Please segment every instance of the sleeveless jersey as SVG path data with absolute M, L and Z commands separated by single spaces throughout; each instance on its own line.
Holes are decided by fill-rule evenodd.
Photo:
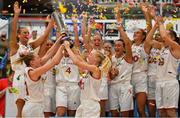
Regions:
M 134 43 L 132 47 L 133 59 L 133 73 L 136 73 L 143 72 L 147 71 L 148 67 L 148 53 L 147 55 L 144 49 L 144 44 L 140 44 L 139 46 L 136 46 Z
M 148 75 L 156 75 L 157 71 L 157 67 L 160 62 L 160 50 L 158 49 L 152 48 L 150 52 L 149 58 L 148 61 L 149 65 L 148 66 Z
M 29 70 L 33 70 L 33 68 L 27 67 L 26 66 L 25 73 L 25 80 L 27 84 L 26 88 L 29 94 L 29 102 L 43 102 L 44 98 L 44 87 L 43 83 L 44 85 L 44 80 L 42 76 L 44 75 L 42 75 L 38 81 L 34 81 L 30 79 L 29 75 L 28 71 L 29 73 Z
M 111 81 L 111 85 L 112 84 L 118 83 L 124 81 L 129 81 L 130 83 L 132 72 L 132 70 L 133 64 L 131 64 L 127 63 L 124 59 L 124 56 L 119 58 L 116 58 L 114 54 L 112 57 L 113 68 L 114 67 L 118 68 L 119 72 L 119 74 Z
M 20 78 L 23 78 L 24 80 L 24 73 L 25 73 L 24 69 L 26 68 L 26 64 L 23 62 L 16 62 L 20 59 L 20 55 L 24 52 L 23 51 L 29 50 L 27 51 L 32 51 L 32 47 L 31 49 L 30 45 L 24 46 L 26 45 L 22 45 L 21 43 L 18 43 L 19 47 L 16 53 L 15 55 L 14 53 L 14 55 L 10 57 L 11 65 L 12 70 L 15 71 L 13 78 L 13 85 L 18 83 L 15 82 L 18 82 Z
M 80 99 L 83 100 L 91 100 L 100 101 L 100 99 L 98 95 L 99 95 L 99 91 L 101 83 L 101 80 L 94 79 L 89 73 L 85 73 L 87 74 L 83 76 L 79 82 L 79 85 L 81 90 L 81 94 Z
M 177 59 L 174 57 L 172 55 L 169 49 L 167 48 L 163 48 L 160 52 L 160 61 L 157 67 L 157 75 L 158 79 L 163 80 L 176 79 L 177 73 L 178 75 L 177 68 L 178 70 L 179 59 Z
M 70 82 L 79 82 L 79 72 L 78 68 L 74 63 L 73 65 L 73 61 L 69 58 L 71 57 L 64 57 L 60 60 L 62 61 L 56 66 L 56 81 L 59 82 L 57 81 Z
M 25 45 L 20 44 L 22 43 L 18 43 L 19 47 L 16 53 L 15 55 L 14 53 L 14 55 L 10 57 L 11 62 L 11 66 L 14 71 L 21 70 L 21 71 L 24 70 L 24 69 L 26 66 L 24 62 L 20 63 L 17 63 L 17 62 L 20 58 L 20 56 L 23 52 L 27 50 L 28 51 L 33 51 L 33 50 L 30 46 L 30 45 L 25 46 Z
M 44 74 L 45 79 L 44 86 L 47 87 L 54 88 L 56 84 L 54 74 L 53 70 L 54 72 L 54 68 L 53 68 L 51 69 Z

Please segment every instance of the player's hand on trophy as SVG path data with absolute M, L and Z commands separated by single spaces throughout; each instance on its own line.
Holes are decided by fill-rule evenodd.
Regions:
M 68 41 L 64 41 L 63 46 L 64 44 L 65 48 L 69 48 L 70 47 L 70 43 Z

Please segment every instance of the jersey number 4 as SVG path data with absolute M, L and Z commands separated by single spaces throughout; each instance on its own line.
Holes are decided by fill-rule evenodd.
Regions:
M 69 66 L 66 71 L 66 72 L 70 74 L 71 72 L 71 68 Z

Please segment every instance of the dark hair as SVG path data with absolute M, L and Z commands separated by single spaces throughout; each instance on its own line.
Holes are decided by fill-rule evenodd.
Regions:
M 178 43 L 179 44 L 180 44 L 180 40 L 177 36 L 176 32 L 173 30 L 169 30 L 169 33 L 172 38 L 174 38 L 174 41 Z
M 117 39 L 119 40 L 115 40 L 114 43 L 115 45 L 115 42 L 120 41 L 122 42 L 124 48 L 125 48 L 125 44 L 123 40 L 121 39 Z
M 34 57 L 33 53 L 28 53 L 30 54 L 24 55 L 21 57 L 20 58 L 17 62 L 16 60 L 16 63 L 22 63 L 23 62 L 27 65 L 25 66 L 30 66 L 30 62 Z
M 112 45 L 113 43 L 113 42 L 108 40 L 104 40 L 103 42 L 103 46 L 105 43 L 108 43 Z

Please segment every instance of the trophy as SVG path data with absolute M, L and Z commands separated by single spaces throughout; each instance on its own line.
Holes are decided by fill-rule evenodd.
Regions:
M 60 12 L 56 11 L 55 10 L 52 14 L 53 17 L 56 23 L 58 28 L 62 33 L 66 33 L 68 36 L 68 32 L 66 32 L 65 22 L 63 20 L 62 14 Z
M 57 8 L 58 7 L 53 7 L 56 8 L 54 12 L 52 13 L 52 17 L 53 17 L 56 23 L 57 27 L 61 32 L 61 35 L 64 37 L 60 40 L 62 40 L 61 43 L 62 43 L 66 40 L 67 42 L 68 40 L 70 44 L 70 48 L 74 47 L 73 46 L 73 40 L 71 40 L 68 32 L 66 28 L 65 21 L 64 23 L 63 16 Z M 53 6 L 57 6 L 58 2 L 57 0 L 55 4 L 53 4 Z

